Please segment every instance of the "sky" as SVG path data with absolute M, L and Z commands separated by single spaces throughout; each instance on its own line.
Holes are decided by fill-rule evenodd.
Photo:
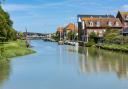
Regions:
M 70 23 L 77 23 L 77 15 L 80 14 L 109 14 L 116 15 L 118 11 L 119 10 L 124 11 L 128 11 L 128 0 L 6 0 L 2 6 L 10 15 L 10 16 L 14 23 L 14 27 L 17 31 L 21 31 L 24 32 L 25 30 L 25 28 L 27 28 L 29 32 L 49 33 L 51 33 L 55 32 L 58 26 L 65 26 Z

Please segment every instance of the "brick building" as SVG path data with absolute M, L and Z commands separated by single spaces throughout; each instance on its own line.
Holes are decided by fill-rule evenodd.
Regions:
M 114 16 L 110 15 L 79 15 L 77 16 L 78 22 L 78 37 L 80 41 L 83 41 L 88 42 L 88 38 L 90 33 L 93 32 L 95 32 L 99 38 L 102 38 L 105 31 L 109 28 L 109 29 L 113 29 L 122 30 L 122 24 L 119 18 L 115 18 Z

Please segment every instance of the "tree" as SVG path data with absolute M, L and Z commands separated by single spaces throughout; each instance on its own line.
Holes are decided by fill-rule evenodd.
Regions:
M 97 43 L 98 42 L 98 38 L 96 37 L 98 37 L 96 33 L 95 32 L 91 32 L 89 35 L 89 41 L 94 41 L 94 43 Z
M 16 32 L 13 28 L 13 23 L 10 19 L 10 17 L 8 13 L 3 10 L 1 6 L 0 7 L 0 37 L 2 37 L 6 38 L 6 41 L 13 40 L 17 39 L 16 38 Z
M 105 42 L 110 43 L 116 43 L 120 44 L 121 40 L 122 36 L 121 38 L 120 31 L 116 29 L 109 29 L 105 32 L 104 36 Z
M 74 40 L 78 38 L 75 36 L 77 36 L 75 31 L 72 31 L 68 32 L 68 39 L 70 40 Z M 76 38 L 75 39 L 75 37 L 76 37 Z

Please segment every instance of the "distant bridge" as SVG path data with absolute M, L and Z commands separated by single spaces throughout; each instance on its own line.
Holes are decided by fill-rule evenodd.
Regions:
M 39 33 L 29 32 L 25 33 L 27 32 L 22 33 L 27 36 L 27 39 L 32 40 L 36 40 L 43 39 L 41 40 L 46 39 L 47 39 L 51 38 L 51 34 L 49 33 L 50 34 L 46 33 Z

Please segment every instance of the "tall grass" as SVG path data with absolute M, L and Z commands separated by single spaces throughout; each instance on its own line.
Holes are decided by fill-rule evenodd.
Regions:
M 26 42 L 23 40 L 19 40 L 11 42 L 0 43 L 0 61 L 10 58 L 14 57 L 21 56 L 34 53 L 36 51 L 31 50 L 31 49 L 26 47 Z
M 103 45 L 97 45 L 95 46 L 99 47 L 103 49 L 116 51 L 127 52 L 128 52 L 128 45 L 124 45 L 112 44 L 105 44 Z

